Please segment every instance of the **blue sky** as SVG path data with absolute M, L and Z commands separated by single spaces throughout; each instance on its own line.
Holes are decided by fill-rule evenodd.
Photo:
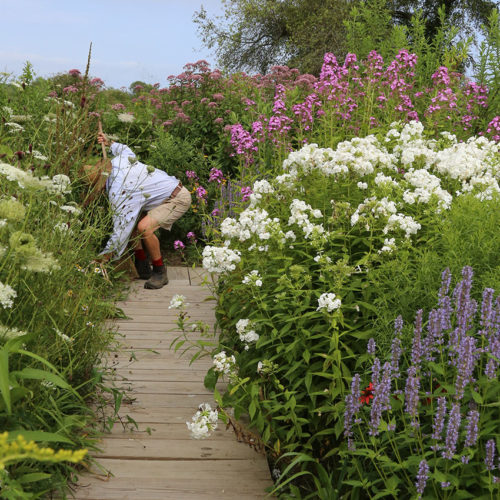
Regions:
M 202 44 L 192 20 L 194 13 L 203 5 L 211 17 L 222 14 L 222 0 L 0 0 L 0 72 L 8 72 L 18 77 L 27 59 L 33 64 L 36 75 L 46 77 L 75 68 L 84 71 L 86 66 L 89 47 L 92 41 L 91 76 L 102 78 L 108 87 L 128 87 L 135 79 L 166 86 L 168 75 L 181 73 L 184 65 L 202 59 L 206 60 L 215 68 L 215 57 Z

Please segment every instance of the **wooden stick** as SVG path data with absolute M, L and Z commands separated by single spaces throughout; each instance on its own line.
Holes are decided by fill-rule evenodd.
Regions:
M 103 157 L 106 161 L 107 157 L 106 147 L 104 143 L 101 143 L 102 149 Z M 103 132 L 101 120 L 99 118 L 98 123 L 98 129 L 100 134 L 104 133 Z

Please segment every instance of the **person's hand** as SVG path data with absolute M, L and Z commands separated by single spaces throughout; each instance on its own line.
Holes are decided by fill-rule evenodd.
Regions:
M 98 133 L 97 140 L 100 144 L 104 144 L 106 146 L 110 146 L 111 143 L 107 136 L 103 133 Z

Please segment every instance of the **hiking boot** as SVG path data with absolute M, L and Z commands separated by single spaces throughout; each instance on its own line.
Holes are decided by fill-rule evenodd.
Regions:
M 167 271 L 165 265 L 158 268 L 154 267 L 152 274 L 150 279 L 145 283 L 144 288 L 149 289 L 159 289 L 168 283 Z
M 148 280 L 152 275 L 152 269 L 150 264 L 149 259 L 140 260 L 136 258 L 135 258 L 134 262 L 136 270 L 138 274 L 140 279 L 143 279 Z

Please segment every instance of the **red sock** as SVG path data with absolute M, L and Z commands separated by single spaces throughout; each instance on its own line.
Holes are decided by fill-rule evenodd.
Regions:
M 145 260 L 147 259 L 147 255 L 143 248 L 139 248 L 141 249 L 137 249 L 134 251 L 135 257 L 139 260 Z
M 163 265 L 163 261 L 161 256 L 159 259 L 155 260 L 152 261 L 153 266 L 158 267 L 164 266 Z

